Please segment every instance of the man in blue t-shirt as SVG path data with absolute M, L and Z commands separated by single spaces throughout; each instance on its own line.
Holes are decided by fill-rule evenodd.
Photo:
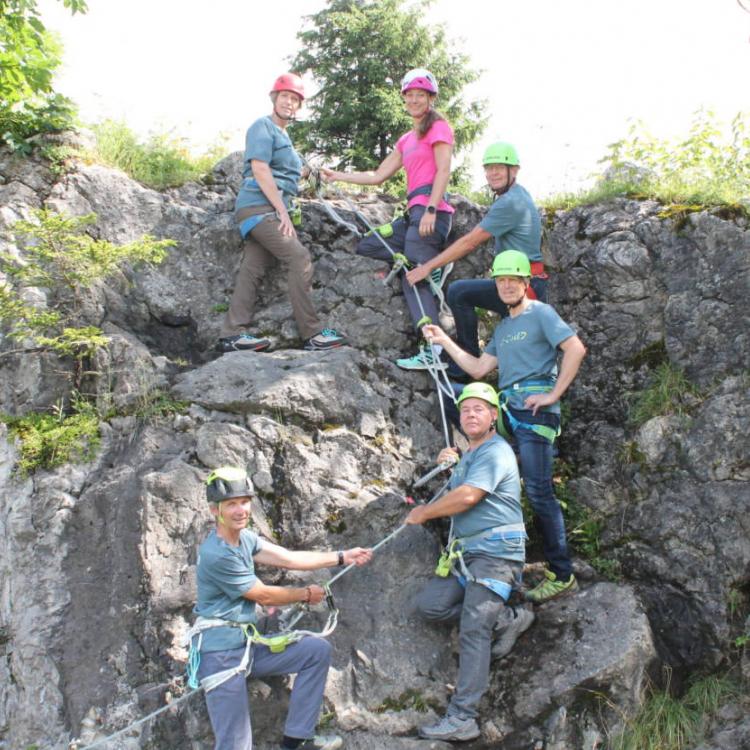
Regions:
M 481 734 L 476 720 L 480 700 L 487 688 L 491 655 L 499 659 L 509 653 L 519 635 L 530 626 L 534 618 L 530 610 L 505 606 L 511 591 L 520 581 L 525 555 L 525 531 L 520 501 L 521 489 L 516 459 L 508 443 L 495 432 L 499 400 L 493 387 L 485 383 L 470 383 L 458 399 L 462 428 L 469 441 L 469 448 L 453 470 L 448 492 L 433 503 L 415 507 L 406 519 L 407 524 L 421 524 L 429 520 L 446 517 L 451 519 L 450 541 L 433 577 L 419 594 L 417 605 L 419 613 L 430 621 L 459 622 L 459 670 L 456 688 L 444 717 L 437 724 L 420 727 L 420 736 L 427 739 L 450 741 L 470 740 Z M 438 455 L 439 462 L 458 457 L 449 447 Z M 500 630 L 500 638 L 491 649 L 493 629 Z
M 197 567 L 197 601 L 194 611 L 197 617 L 191 641 L 200 656 L 198 675 L 206 692 L 206 701 L 215 739 L 215 750 L 252 750 L 252 737 L 246 681 L 247 674 L 258 677 L 296 673 L 280 750 L 335 750 L 342 747 L 342 738 L 313 736 L 319 716 L 330 659 L 331 646 L 323 637 L 304 636 L 278 653 L 260 643 L 253 644 L 250 653 L 242 626 L 257 624 L 256 604 L 281 606 L 299 602 L 318 604 L 325 596 L 325 590 L 317 585 L 287 587 L 264 584 L 256 575 L 255 562 L 286 569 L 309 570 L 352 564 L 363 565 L 371 559 L 372 551 L 359 547 L 337 552 L 291 551 L 260 538 L 248 528 L 252 488 L 244 470 L 236 467 L 223 467 L 212 472 L 207 481 L 207 498 L 217 526 L 199 548 Z M 230 669 L 225 679 L 216 675 Z
M 527 256 L 521 252 L 509 250 L 496 256 L 492 269 L 497 294 L 511 313 L 501 320 L 484 352 L 478 357 L 461 348 L 437 326 L 425 326 L 423 330 L 428 340 L 441 345 L 459 366 L 477 380 L 498 368 L 498 388 L 502 398 L 500 427 L 515 442 L 519 455 L 524 486 L 541 532 L 544 554 L 549 566 L 541 583 L 525 595 L 528 600 L 539 603 L 577 588 L 567 544 L 564 518 L 554 493 L 553 476 L 553 443 L 560 430 L 560 398 L 575 378 L 585 353 L 585 348 L 579 338 L 550 305 L 528 299 L 531 271 Z M 559 372 L 557 364 L 558 351 L 563 352 Z
M 531 281 L 528 296 L 546 302 L 549 277 L 544 268 L 541 250 L 541 223 L 539 211 L 529 193 L 516 180 L 520 165 L 516 148 L 510 144 L 500 142 L 491 144 L 484 152 L 483 163 L 488 184 L 495 194 L 495 199 L 482 221 L 471 231 L 456 241 L 434 258 L 408 272 L 405 279 L 414 285 L 436 270 L 465 256 L 493 237 L 495 254 L 511 249 L 523 252 L 529 259 L 531 266 Z M 508 308 L 497 295 L 494 282 L 490 279 L 464 279 L 455 281 L 448 287 L 447 302 L 454 316 L 456 328 L 456 340 L 460 347 L 475 356 L 479 356 L 477 308 L 495 311 L 503 317 L 508 315 Z M 447 371 L 453 378 L 464 379 L 466 375 L 457 364 L 452 362 Z

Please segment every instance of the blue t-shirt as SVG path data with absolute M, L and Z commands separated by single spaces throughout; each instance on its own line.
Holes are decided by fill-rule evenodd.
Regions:
M 488 212 L 478 225 L 495 237 L 495 254 L 511 249 L 520 251 L 526 254 L 531 262 L 541 262 L 541 221 L 539 212 L 530 195 L 522 186 L 516 183 L 507 192 L 496 199 L 490 207 Z
M 263 161 L 269 165 L 275 183 L 287 204 L 290 197 L 297 195 L 297 184 L 301 175 L 302 162 L 294 148 L 288 134 L 274 123 L 270 116 L 266 116 L 259 119 L 251 125 L 246 134 L 243 175 L 243 182 L 236 199 L 235 210 L 247 207 L 268 204 L 269 200 L 264 194 L 253 177 L 251 166 L 251 160 Z
M 262 549 L 262 540 L 253 532 L 243 528 L 238 546 L 232 546 L 218 536 L 213 529 L 199 549 L 197 565 L 197 600 L 194 610 L 194 614 L 207 618 L 215 618 L 244 623 L 255 623 L 257 619 L 255 603 L 242 596 L 258 581 L 254 569 L 253 556 Z M 204 631 L 201 650 L 208 652 L 241 648 L 246 644 L 242 631 L 235 627 L 217 627 Z
M 495 329 L 485 352 L 498 358 L 498 388 L 506 393 L 511 407 L 523 409 L 525 400 L 530 394 L 521 390 L 515 390 L 513 386 L 527 380 L 548 381 L 552 387 L 557 377 L 558 345 L 575 334 L 571 328 L 550 305 L 532 299 L 524 311 L 515 317 L 508 316 L 502 319 Z M 559 414 L 561 406 L 556 403 L 541 410 Z
M 520 500 L 521 492 L 519 473 L 515 454 L 507 442 L 500 435 L 494 435 L 478 447 L 465 453 L 453 471 L 449 486 L 451 490 L 462 485 L 468 485 L 487 492 L 484 498 L 470 509 L 452 517 L 454 535 L 460 538 L 474 535 L 498 526 L 524 523 Z M 508 538 L 503 534 L 494 535 L 490 538 L 482 541 L 474 551 L 491 556 L 524 561 L 525 540 L 516 533 Z

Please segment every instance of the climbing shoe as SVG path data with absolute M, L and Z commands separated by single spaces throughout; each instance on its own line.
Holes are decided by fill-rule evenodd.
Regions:
M 423 347 L 417 354 L 409 358 L 404 358 L 396 360 L 396 365 L 402 369 L 409 370 L 426 370 L 435 367 L 438 369 L 445 369 L 446 365 L 438 358 L 433 364 L 432 350 L 428 347 Z
M 567 581 L 559 581 L 556 575 L 549 570 L 545 570 L 545 579 L 529 591 L 525 592 L 525 598 L 534 603 L 539 604 L 561 595 L 574 592 L 578 589 L 578 585 L 574 575 L 572 573 Z
M 310 351 L 326 350 L 342 346 L 347 343 L 346 337 L 342 334 L 332 329 L 326 328 L 316 335 L 306 340 L 303 345 L 303 349 Z
M 534 623 L 535 615 L 531 610 L 523 607 L 515 607 L 505 606 L 493 629 L 500 634 L 497 640 L 493 645 L 491 651 L 493 659 L 501 659 L 510 653 L 520 635 L 524 632 Z
M 469 718 L 463 719 L 457 716 L 447 714 L 436 724 L 419 727 L 419 736 L 426 739 L 449 741 L 466 741 L 474 739 L 480 735 L 480 731 L 475 718 Z
M 216 348 L 220 352 L 243 351 L 262 351 L 268 349 L 271 344 L 270 340 L 265 338 L 260 338 L 248 333 L 227 337 L 219 338 Z
M 432 286 L 437 289 L 442 289 L 447 278 L 454 268 L 454 264 L 451 262 L 445 266 L 434 270 L 430 274 L 431 287 Z

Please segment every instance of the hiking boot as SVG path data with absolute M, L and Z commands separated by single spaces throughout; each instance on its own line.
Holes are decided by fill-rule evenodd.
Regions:
M 396 365 L 402 369 L 409 370 L 427 370 L 435 367 L 440 370 L 445 369 L 446 365 L 438 358 L 433 364 L 432 350 L 428 347 L 423 347 L 417 354 L 409 358 L 404 358 L 396 360 Z
M 480 731 L 476 721 L 474 718 L 463 719 L 457 716 L 446 714 L 440 721 L 433 725 L 423 726 L 419 728 L 419 737 L 426 739 L 452 741 L 466 741 L 474 739 L 480 735 Z
M 315 737 L 306 740 L 297 746 L 297 750 L 336 750 L 344 745 L 341 738 L 335 735 L 325 736 L 316 735 Z M 285 746 L 281 745 L 279 750 L 286 750 Z
M 326 350 L 339 347 L 347 343 L 346 337 L 342 334 L 333 329 L 325 328 L 318 334 L 306 340 L 303 345 L 303 350 L 313 351 Z
M 217 350 L 225 353 L 233 351 L 262 351 L 268 349 L 271 344 L 270 340 L 265 338 L 260 338 L 248 333 L 219 338 L 216 347 Z
M 530 627 L 536 618 L 532 610 L 521 607 L 515 607 L 505 606 L 494 628 L 500 633 L 499 637 L 492 647 L 491 651 L 493 659 L 501 659 L 510 653 L 520 635 Z
M 454 264 L 451 262 L 445 266 L 434 270 L 429 274 L 430 284 L 434 289 L 442 289 L 447 278 L 454 268 Z
M 548 570 L 544 570 L 545 579 L 535 587 L 529 591 L 525 592 L 525 596 L 526 600 L 539 604 L 564 594 L 571 593 L 578 589 L 578 585 L 574 575 L 572 573 L 567 581 L 559 581 L 556 575 Z

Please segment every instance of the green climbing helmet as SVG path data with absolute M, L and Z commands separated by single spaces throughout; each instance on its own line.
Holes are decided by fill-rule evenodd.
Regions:
M 466 385 L 458 398 L 456 403 L 459 407 L 464 400 L 471 398 L 478 398 L 488 403 L 495 408 L 499 408 L 499 402 L 496 390 L 489 384 L 481 382 L 473 382 Z
M 531 267 L 529 259 L 525 253 L 515 250 L 507 250 L 498 254 L 495 258 L 492 266 L 491 273 L 491 277 L 506 276 L 531 277 Z
M 219 503 L 225 500 L 241 497 L 251 497 L 253 493 L 251 484 L 244 469 L 237 467 L 226 466 L 215 469 L 206 480 L 206 495 L 209 503 Z
M 492 164 L 505 164 L 509 166 L 519 166 L 519 158 L 516 148 L 512 145 L 506 142 L 496 142 L 487 147 L 484 153 L 483 160 L 483 165 L 486 166 Z

